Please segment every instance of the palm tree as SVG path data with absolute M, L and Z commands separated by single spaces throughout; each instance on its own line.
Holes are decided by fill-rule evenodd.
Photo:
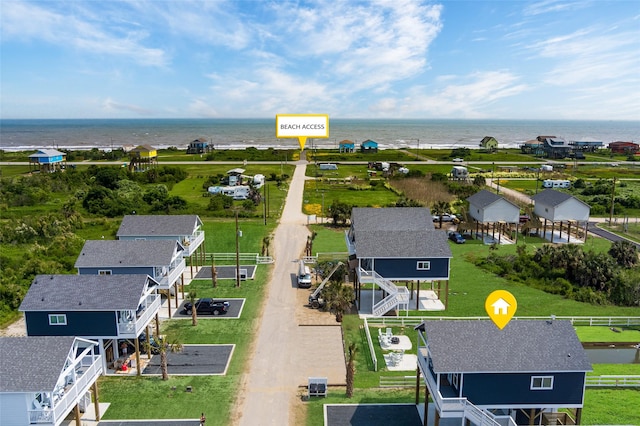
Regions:
M 627 268 L 631 268 L 636 265 L 639 261 L 638 255 L 638 251 L 635 245 L 630 242 L 625 240 L 621 240 L 612 243 L 611 247 L 608 252 L 611 257 L 621 266 Z
M 188 292 L 188 297 L 192 307 L 191 311 L 192 321 L 192 326 L 196 326 L 197 324 L 197 312 L 196 305 L 197 295 L 195 290 Z
M 434 212 L 433 213 L 437 214 L 439 218 L 439 228 L 442 228 L 442 216 L 445 212 L 446 214 L 450 208 L 450 204 L 448 202 L 444 201 L 438 201 L 433 204 L 433 208 Z
M 328 287 L 324 293 L 325 305 L 329 311 L 335 313 L 337 322 L 341 322 L 344 314 L 349 310 L 353 303 L 354 297 L 353 289 L 350 287 L 345 285 L 340 282 L 332 282 Z
M 215 265 L 215 263 L 212 263 L 211 269 L 212 279 L 212 284 L 213 288 L 217 288 L 217 269 Z
M 346 397 L 350 399 L 353 395 L 354 384 L 355 372 L 355 364 L 354 364 L 356 352 L 357 352 L 357 347 L 355 343 L 351 343 L 348 349 L 349 353 L 347 366 L 346 377 Z
M 176 338 L 170 338 L 166 336 L 156 336 L 154 341 L 158 344 L 152 348 L 150 344 L 146 349 L 150 354 L 152 350 L 156 352 L 160 355 L 160 366 L 161 370 L 162 380 L 165 381 L 169 379 L 168 368 L 168 362 L 167 355 L 169 352 L 173 353 L 182 351 L 183 347 L 182 343 Z

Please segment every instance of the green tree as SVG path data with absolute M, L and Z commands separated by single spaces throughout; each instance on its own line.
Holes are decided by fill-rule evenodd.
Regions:
M 633 267 L 639 263 L 638 252 L 637 247 L 632 243 L 626 240 L 620 240 L 612 243 L 611 247 L 608 252 L 611 257 L 615 260 L 617 264 L 623 267 L 628 268 Z
M 346 203 L 336 200 L 334 200 L 328 210 L 328 214 L 332 219 L 334 225 L 337 226 L 341 225 L 345 225 L 350 218 L 351 214 L 351 206 Z
M 192 326 L 197 326 L 198 321 L 197 318 L 197 311 L 196 307 L 197 295 L 197 291 L 193 290 L 188 293 L 188 298 L 190 302 L 192 307 L 191 312 L 192 322 Z
M 439 217 L 439 228 L 442 228 L 442 215 L 446 213 L 450 210 L 450 203 L 445 201 L 438 201 L 433 204 L 432 209 L 432 213 L 438 215 Z
M 325 289 L 323 294 L 325 301 L 325 305 L 327 309 L 335 314 L 336 320 L 337 322 L 341 322 L 344 314 L 349 310 L 353 303 L 354 297 L 353 289 L 349 286 L 344 285 L 342 282 L 331 282 Z
M 168 353 L 182 352 L 183 346 L 179 339 L 175 337 L 163 336 L 155 336 L 155 340 L 158 346 L 152 348 L 150 345 L 145 349 L 150 353 L 153 351 L 157 351 L 160 356 L 160 365 L 162 378 L 163 382 L 169 379 L 168 368 Z

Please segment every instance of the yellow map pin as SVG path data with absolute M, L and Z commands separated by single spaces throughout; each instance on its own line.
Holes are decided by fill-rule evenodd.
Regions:
M 300 149 L 304 150 L 307 138 L 329 138 L 329 118 L 327 114 L 276 114 L 276 138 L 298 138 Z
M 485 301 L 485 310 L 491 319 L 498 328 L 502 330 L 509 322 L 514 315 L 517 309 L 517 302 L 514 296 L 510 292 L 503 290 L 496 290 L 489 295 Z

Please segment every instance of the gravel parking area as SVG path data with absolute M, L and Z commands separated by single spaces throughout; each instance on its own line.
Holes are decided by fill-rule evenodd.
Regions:
M 236 345 L 184 345 L 182 351 L 174 353 L 172 352 L 167 353 L 168 365 L 168 370 L 170 375 L 225 375 L 235 346 Z M 160 362 L 160 355 L 154 355 L 142 373 L 144 375 L 161 375 Z
M 229 302 L 229 306 L 228 310 L 226 314 L 219 315 L 205 314 L 198 314 L 198 320 L 203 319 L 235 319 L 239 318 L 242 312 L 244 306 L 245 298 L 237 299 L 219 298 L 215 298 L 215 300 L 223 300 Z M 185 302 L 183 301 L 178 309 L 172 318 L 177 319 L 190 319 L 191 315 L 184 312 L 183 306 Z

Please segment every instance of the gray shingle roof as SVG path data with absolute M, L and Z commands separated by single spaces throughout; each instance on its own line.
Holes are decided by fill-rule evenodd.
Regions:
M 129 267 L 162 266 L 170 265 L 178 242 L 171 240 L 87 240 L 82 250 L 75 263 L 75 268 L 90 267 Z
M 545 190 L 531 197 L 535 202 L 550 206 L 556 206 L 561 204 L 570 199 L 575 197 L 569 194 L 551 189 L 545 189 Z M 575 199 L 586 205 L 588 205 L 577 198 Z
M 113 275 L 39 275 L 35 277 L 19 308 L 20 311 L 102 311 L 133 310 L 137 309 L 148 279 L 148 275 L 138 274 L 115 274 Z
M 53 391 L 57 381 L 64 368 L 66 360 L 75 338 L 74 336 L 38 337 L 8 337 L 0 338 L 0 392 L 28 392 Z
M 117 237 L 130 236 L 157 236 L 176 237 L 192 235 L 197 226 L 202 225 L 200 218 L 196 215 L 126 215 L 123 219 L 119 229 L 117 233 Z
M 433 368 L 436 373 L 461 372 L 548 372 L 591 371 L 591 365 L 583 348 L 570 322 L 563 320 L 512 320 L 503 330 L 499 330 L 491 321 L 465 320 L 424 321 L 418 328 L 422 327 L 426 330 L 427 342 L 433 358 Z
M 484 208 L 504 198 L 503 197 L 484 189 L 466 198 L 469 203 L 479 207 Z
M 370 208 L 356 208 L 352 209 L 351 219 L 355 232 L 379 230 L 389 231 L 412 230 L 430 230 L 434 229 L 431 213 L 428 208 L 410 207 Z
M 378 230 L 368 231 L 364 230 L 357 233 L 355 244 L 357 256 L 360 258 L 433 258 L 442 257 L 451 258 L 452 254 L 445 232 L 440 230 Z

